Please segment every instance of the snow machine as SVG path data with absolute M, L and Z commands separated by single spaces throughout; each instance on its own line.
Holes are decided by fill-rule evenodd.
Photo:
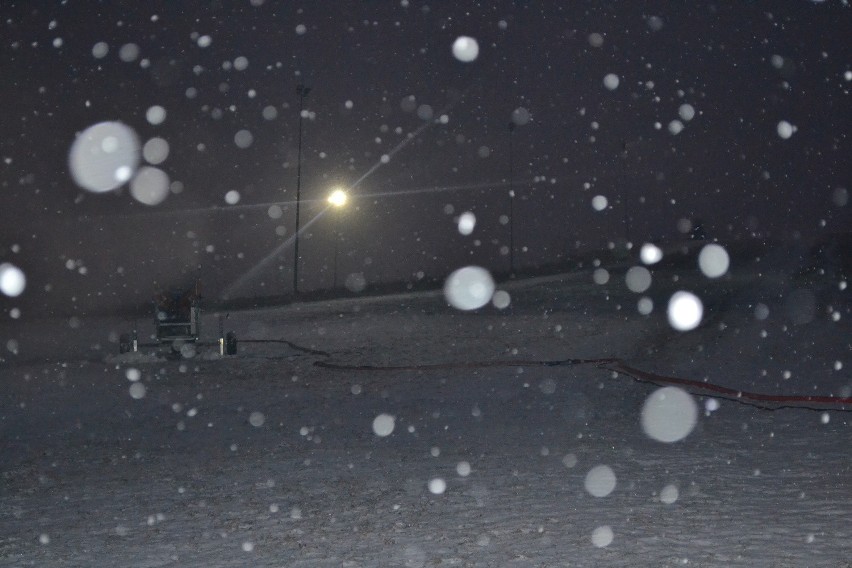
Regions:
M 174 288 L 157 293 L 154 301 L 155 331 L 156 344 L 148 346 L 168 345 L 172 353 L 180 353 L 185 345 L 200 344 L 201 324 L 201 304 L 200 283 L 196 282 L 191 288 L 182 289 Z M 221 355 L 234 355 L 237 351 L 237 338 L 233 332 L 225 333 L 222 320 L 220 318 L 218 346 Z M 119 353 L 137 352 L 140 345 L 136 329 L 130 334 L 122 334 L 119 339 Z
M 201 313 L 199 287 L 197 283 L 192 289 L 187 290 L 173 289 L 158 295 L 155 309 L 156 339 L 161 344 L 169 344 L 173 346 L 178 346 L 188 343 L 196 343 L 200 335 L 200 317 Z

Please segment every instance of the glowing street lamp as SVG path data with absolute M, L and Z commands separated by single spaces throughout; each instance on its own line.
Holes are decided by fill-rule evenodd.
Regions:
M 327 201 L 332 208 L 336 210 L 335 213 L 342 209 L 346 204 L 348 200 L 348 196 L 345 190 L 339 188 L 332 191 L 328 196 Z M 338 226 L 339 220 L 339 214 L 334 214 L 334 246 L 333 269 L 333 290 L 337 288 L 337 267 L 338 251 L 340 238 L 340 234 Z
M 327 200 L 329 204 L 337 208 L 343 207 L 347 203 L 348 197 L 347 193 L 341 189 L 336 189 L 328 196 Z

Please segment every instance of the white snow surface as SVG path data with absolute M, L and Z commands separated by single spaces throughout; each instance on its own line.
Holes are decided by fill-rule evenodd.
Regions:
M 139 354 L 117 355 L 116 336 L 132 324 L 120 318 L 79 318 L 71 328 L 65 320 L 11 321 L 0 327 L 5 341 L 17 341 L 17 354 L 6 352 L 0 368 L 0 472 L 0 566 L 53 566 L 849 566 L 852 553 L 852 462 L 849 455 L 850 413 L 796 409 L 764 410 L 722 399 L 717 406 L 695 396 L 701 410 L 696 427 L 681 441 L 665 444 L 645 436 L 639 423 L 643 403 L 657 388 L 594 366 L 476 365 L 482 363 L 618 357 L 640 369 L 757 392 L 850 396 L 849 294 L 831 281 L 813 289 L 817 311 L 810 321 L 794 325 L 785 311 L 785 301 L 799 287 L 780 264 L 738 266 L 734 257 L 730 274 L 710 281 L 696 267 L 654 266 L 654 313 L 642 317 L 622 277 L 599 287 L 588 270 L 497 285 L 511 293 L 511 306 L 464 313 L 449 307 L 440 292 L 329 301 L 231 313 L 225 324 L 241 338 L 290 342 L 241 342 L 237 356 L 220 358 L 214 346 L 203 346 L 193 359 L 175 360 L 148 346 Z M 669 328 L 664 311 L 667 297 L 681 288 L 695 292 L 705 304 L 704 320 L 697 330 L 681 333 Z M 596 466 L 611 468 L 616 487 L 602 498 L 590 495 L 583 484 Z M 318 361 L 357 366 L 459 365 L 417 370 L 335 369 L 315 366 Z M 387 437 L 374 433 L 374 420 L 385 413 L 396 423 Z M 205 340 L 216 341 L 216 314 L 205 314 Z M 770 309 L 763 321 L 753 314 L 758 301 Z M 129 388 L 144 383 L 145 397 L 133 399 Z M 429 491 L 434 479 L 446 482 L 443 493 Z M 127 379 L 130 367 L 142 372 L 138 384 Z M 629 266 L 606 268 L 623 274 Z

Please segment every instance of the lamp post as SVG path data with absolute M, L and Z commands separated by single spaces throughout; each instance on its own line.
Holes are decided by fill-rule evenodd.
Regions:
M 296 209 L 294 251 L 293 288 L 293 293 L 295 297 L 298 293 L 298 277 L 299 255 L 300 206 L 301 172 L 302 138 L 302 134 L 304 103 L 304 99 L 310 92 L 311 88 L 301 84 L 297 86 L 296 91 L 299 98 L 298 148 L 297 169 L 297 184 Z
M 508 123 L 509 137 L 509 244 L 510 266 L 510 276 L 514 276 L 515 269 L 514 256 L 514 198 L 515 196 L 513 186 L 513 134 L 516 126 L 513 121 Z
M 625 236 L 626 246 L 629 246 L 630 240 L 630 215 L 627 200 L 627 193 L 626 188 L 628 184 L 627 170 L 628 148 L 628 141 L 622 140 L 622 150 L 621 154 L 622 170 L 622 199 L 623 221 Z
M 338 247 L 340 238 L 339 227 L 339 217 L 340 211 L 346 204 L 348 200 L 348 195 L 343 189 L 336 189 L 331 192 L 327 199 L 328 203 L 334 210 L 334 245 L 333 268 L 333 283 L 332 290 L 337 289 L 337 273 Z

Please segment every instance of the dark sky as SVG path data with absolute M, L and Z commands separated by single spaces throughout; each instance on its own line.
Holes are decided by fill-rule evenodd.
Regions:
M 849 207 L 841 204 L 849 184 L 852 10 L 842 1 L 697 2 L 684 6 L 645 2 L 281 2 L 248 0 L 229 2 L 6 2 L 2 3 L 0 183 L 3 197 L 0 262 L 12 262 L 28 276 L 23 296 L 2 299 L 4 309 L 86 311 L 136 303 L 149 298 L 155 282 L 168 286 L 200 273 L 209 297 L 287 294 L 291 291 L 299 126 L 297 84 L 310 86 L 302 132 L 301 224 L 311 224 L 300 236 L 302 288 L 308 290 L 333 284 L 334 228 L 340 228 L 337 282 L 361 273 L 367 282 L 440 278 L 464 264 L 480 264 L 497 274 L 508 270 L 510 200 L 516 264 L 525 268 L 558 262 L 612 242 L 679 239 L 683 219 L 702 222 L 710 236 L 725 241 L 747 237 L 789 239 L 849 230 Z M 69 153 L 76 134 L 102 121 L 119 121 L 133 129 L 142 145 L 155 136 L 168 142 L 169 156 L 158 166 L 171 180 L 171 193 L 154 207 L 137 202 L 126 185 L 108 194 L 93 194 L 76 185 L 69 170 Z M 336 185 L 350 189 L 352 200 L 343 212 L 322 215 L 325 195 Z M 477 39 L 480 55 L 467 64 L 454 58 L 451 45 L 462 34 Z M 474 233 L 461 236 L 453 219 L 467 210 L 477 215 Z M 150 124 L 145 113 L 157 104 L 166 110 L 165 122 Z M 528 111 L 530 120 L 509 130 L 516 109 Z M 596 194 L 608 198 L 608 208 L 597 212 L 590 203 Z M 782 120 L 796 127 L 789 139 L 778 135 Z M 617 89 L 604 86 L 608 73 L 619 77 Z M 236 206 L 225 201 L 229 191 L 239 192 Z

